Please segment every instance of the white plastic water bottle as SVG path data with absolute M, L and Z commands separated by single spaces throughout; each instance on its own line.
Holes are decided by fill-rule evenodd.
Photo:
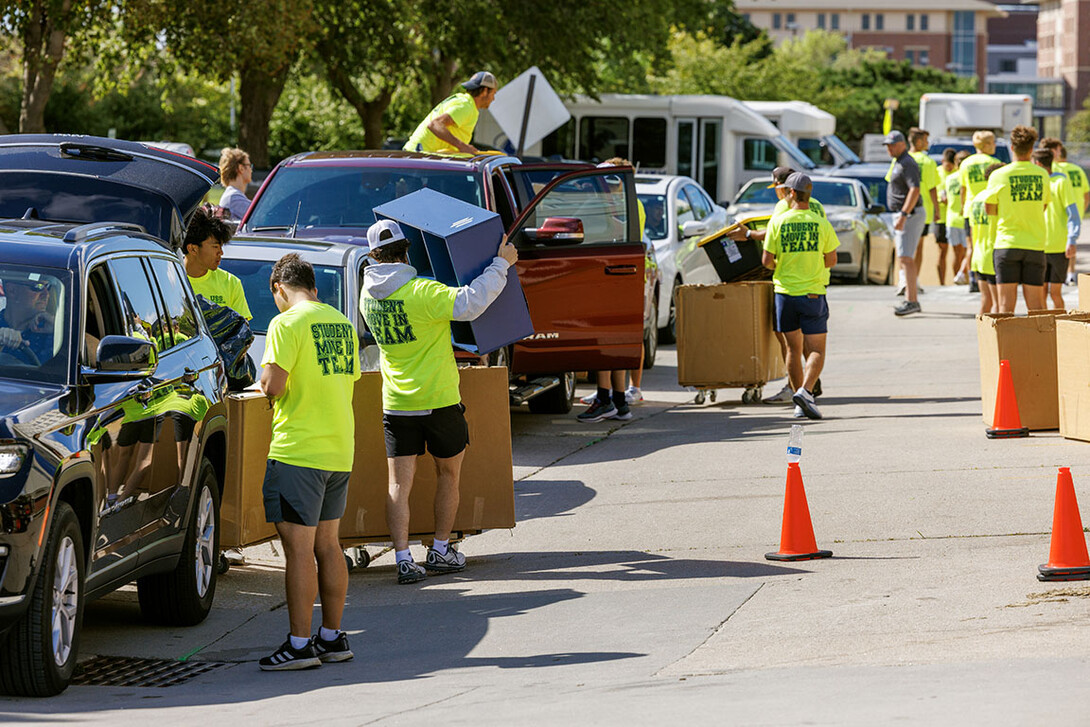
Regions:
M 787 459 L 788 463 L 797 463 L 801 460 L 802 448 L 803 426 L 796 424 L 791 426 L 787 451 Z

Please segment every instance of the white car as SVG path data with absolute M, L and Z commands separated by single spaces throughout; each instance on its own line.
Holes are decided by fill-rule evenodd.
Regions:
M 705 190 L 691 178 L 677 175 L 637 174 L 635 179 L 638 198 L 643 203 L 647 217 L 645 225 L 645 237 L 653 246 L 660 273 L 658 317 L 659 341 L 670 342 L 675 340 L 674 329 L 676 318 L 674 291 L 676 286 L 684 284 L 716 284 L 721 282 L 708 256 L 697 244 L 700 239 L 729 225 L 732 221 L 726 210 L 713 202 Z M 660 301 L 669 301 L 668 305 L 662 305 Z

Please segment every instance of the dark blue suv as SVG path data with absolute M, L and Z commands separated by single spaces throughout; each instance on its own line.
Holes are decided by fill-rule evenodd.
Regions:
M 129 142 L 66 136 L 0 136 L 0 692 L 47 696 L 65 689 L 76 665 L 84 603 L 136 579 L 142 612 L 151 621 L 171 625 L 196 624 L 208 614 L 215 593 L 219 506 L 226 452 L 225 378 L 221 361 L 174 248 L 192 211 L 218 175 L 210 165 Z

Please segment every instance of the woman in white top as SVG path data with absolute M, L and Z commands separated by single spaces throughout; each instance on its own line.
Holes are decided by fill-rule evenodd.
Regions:
M 240 149 L 236 148 L 224 148 L 219 159 L 219 170 L 222 183 L 226 187 L 218 205 L 229 211 L 231 222 L 239 222 L 245 214 L 250 204 L 250 199 L 246 196 L 245 192 L 252 179 L 253 168 L 248 154 Z

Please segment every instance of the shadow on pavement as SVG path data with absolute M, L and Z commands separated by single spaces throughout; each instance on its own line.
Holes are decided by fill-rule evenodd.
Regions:
M 580 481 L 559 481 L 530 479 L 515 482 L 515 501 L 516 521 L 521 522 L 532 519 L 553 517 L 572 514 L 577 508 L 591 501 L 596 496 L 597 492 Z

